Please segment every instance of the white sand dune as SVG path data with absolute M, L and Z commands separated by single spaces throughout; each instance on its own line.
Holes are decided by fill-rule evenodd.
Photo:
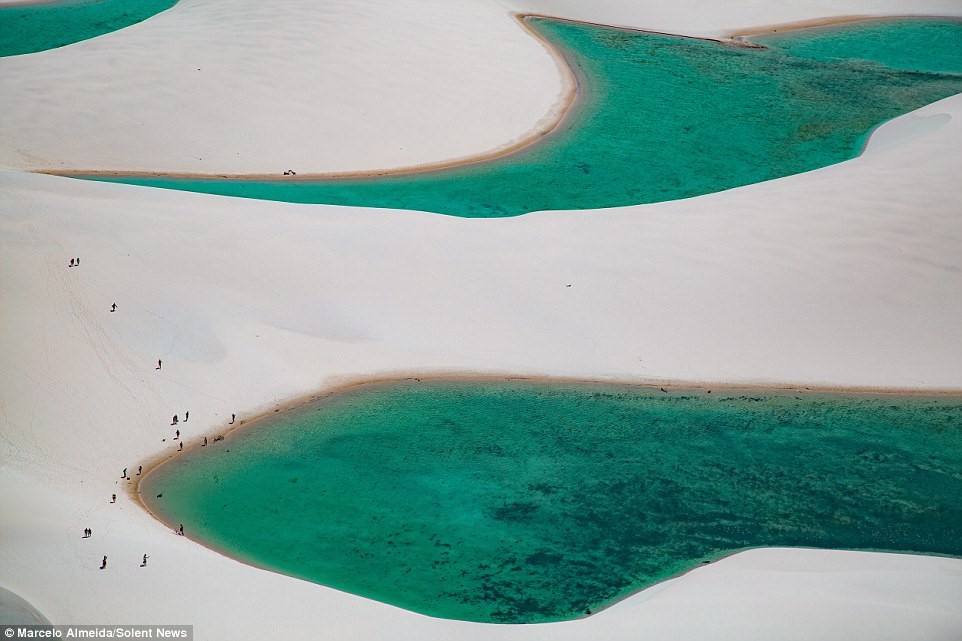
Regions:
M 0 94 L 17 97 L 17 109 L 6 112 L 0 122 L 0 164 L 25 169 L 88 169 L 245 174 L 296 170 L 299 174 L 384 169 L 455 159 L 511 146 L 537 129 L 550 129 L 560 114 L 567 86 L 556 62 L 541 43 L 502 11 L 482 0 L 395 2 L 388 0 L 302 2 L 295 0 L 181 0 L 175 8 L 123 30 L 48 52 L 0 60 Z M 109 134 L 97 123 L 109 113 Z
M 901 555 L 809 550 L 759 550 L 738 554 L 657 586 L 585 620 L 551 625 L 495 626 L 436 620 L 239 564 L 169 532 L 133 502 L 120 471 L 173 451 L 171 415 L 192 413 L 180 429 L 190 443 L 223 430 L 232 412 L 245 420 L 302 396 L 358 378 L 417 372 L 480 372 L 624 379 L 962 390 L 962 124 L 962 95 L 941 101 L 881 126 L 861 158 L 806 174 L 679 202 L 588 212 L 545 212 L 507 220 L 469 220 L 412 212 L 260 202 L 79 181 L 19 171 L 61 167 L 225 172 L 340 171 L 436 162 L 501 148 L 550 120 L 565 86 L 552 57 L 507 14 L 508 7 L 660 29 L 701 34 L 836 13 L 960 12 L 956 4 L 891 2 L 793 3 L 791 9 L 745 1 L 704 8 L 698 3 L 534 3 L 430 2 L 274 3 L 185 0 L 172 10 L 124 31 L 53 51 L 0 61 L 0 247 L 0 585 L 22 596 L 54 623 L 190 623 L 199 639 L 329 638 L 344 639 L 678 639 L 956 639 L 962 629 L 962 560 Z M 217 73 L 198 81 L 195 60 Z M 304 77 L 309 69 L 324 81 L 317 86 Z

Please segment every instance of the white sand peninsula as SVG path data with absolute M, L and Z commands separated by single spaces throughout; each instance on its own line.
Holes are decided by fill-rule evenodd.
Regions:
M 243 421 L 304 395 L 360 378 L 412 372 L 486 372 L 597 378 L 961 390 L 962 381 L 962 96 L 951 97 L 882 126 L 861 158 L 809 173 L 684 201 L 593 212 L 548 212 L 501 220 L 468 220 L 423 213 L 250 201 L 69 180 L 21 170 L 59 168 L 246 173 L 373 170 L 446 161 L 506 147 L 553 121 L 567 82 L 545 47 L 520 27 L 508 10 L 529 10 L 667 31 L 707 34 L 835 14 L 962 13 L 958 3 L 850 0 L 835 2 L 641 2 L 341 1 L 321 3 L 187 0 L 145 23 L 85 43 L 0 61 L 0 325 L 0 587 L 13 591 L 53 623 L 193 623 L 197 639 L 908 639 L 957 639 L 962 628 L 962 560 L 892 554 L 771 549 L 741 553 L 640 593 L 585 620 L 547 625 L 497 626 L 434 619 L 237 563 L 167 530 L 135 504 L 120 471 L 173 452 L 171 415 L 191 412 L 179 427 L 189 445 L 224 430 L 233 412 Z

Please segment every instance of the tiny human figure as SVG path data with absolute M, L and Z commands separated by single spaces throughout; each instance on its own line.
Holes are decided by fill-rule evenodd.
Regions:
M 142 466 L 138 466 L 138 470 L 137 474 L 140 475 L 142 472 Z
M 115 503 L 116 501 L 116 494 L 112 494 L 111 497 L 111 503 Z
M 79 266 L 80 264 L 80 259 L 78 256 L 76 259 L 76 266 Z
M 108 556 L 104 555 L 101 566 L 100 567 L 101 570 L 105 569 L 107 564 L 107 557 Z
M 178 423 L 178 418 L 176 414 L 172 417 L 172 421 L 171 425 L 177 425 Z
M 182 441 L 179 445 L 178 451 L 182 451 L 183 447 L 183 443 Z
M 179 430 L 175 430 L 175 440 L 179 438 L 180 434 L 180 430 L 178 429 Z M 176 416 L 175 418 L 175 424 L 176 422 Z
M 202 446 L 207 446 L 208 440 L 206 436 L 205 436 L 203 440 L 203 442 Z
M 89 538 L 90 536 L 90 532 L 91 532 L 90 528 L 85 528 L 84 531 L 83 538 Z
M 232 417 L 230 423 L 230 424 L 234 424 L 236 415 L 232 413 Z
M 69 267 L 73 267 L 74 265 L 74 259 L 72 258 L 71 257 Z
M 127 468 L 124 468 L 122 474 L 122 478 L 126 479 L 127 477 Z
M 184 534 L 184 529 L 182 524 L 180 524 L 177 534 L 183 536 Z
M 157 367 L 154 369 L 158 370 L 162 369 L 162 360 L 160 359 L 158 359 L 157 363 Z
M 117 308 L 117 307 L 116 303 L 112 303 L 110 312 L 115 312 Z
M 189 412 L 188 410 L 185 414 L 184 422 L 187 422 L 189 418 Z
M 147 565 L 148 555 L 144 553 L 142 562 L 141 567 L 145 567 Z

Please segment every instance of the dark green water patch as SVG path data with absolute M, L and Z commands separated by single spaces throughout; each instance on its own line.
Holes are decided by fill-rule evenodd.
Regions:
M 0 6 L 0 57 L 31 53 L 52 49 L 92 38 L 124 28 L 147 19 L 175 5 L 178 0 L 58 0 L 49 2 Z
M 581 617 L 645 587 L 736 550 L 760 546 L 798 546 L 962 555 L 962 399 L 744 392 L 687 393 L 587 384 L 411 382 L 360 387 L 320 401 L 186 454 L 147 476 L 141 490 L 154 510 L 172 524 L 184 523 L 187 534 L 256 565 L 434 616 L 488 622 L 543 622 Z
M 492 161 L 426 173 L 365 178 L 312 180 L 248 180 L 145 177 L 97 177 L 93 179 L 260 199 L 410 209 L 468 217 L 502 217 L 540 210 L 589 209 L 681 199 L 808 171 L 858 156 L 868 133 L 881 122 L 962 91 L 962 61 L 941 51 L 962 42 L 962 21 L 933 21 L 922 37 L 914 20 L 871 23 L 886 36 L 880 40 L 841 38 L 836 32 L 813 30 L 771 39 L 779 48 L 755 48 L 538 18 L 528 22 L 563 52 L 581 79 L 581 101 L 561 129 L 519 152 Z M 905 70 L 887 52 L 902 41 L 917 61 L 932 58 L 934 70 Z M 831 55 L 813 54 L 813 45 L 824 45 Z M 794 47 L 796 37 L 808 45 Z

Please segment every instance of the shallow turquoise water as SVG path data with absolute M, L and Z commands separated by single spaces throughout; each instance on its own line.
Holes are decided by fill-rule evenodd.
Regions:
M 827 61 L 850 59 L 875 62 L 891 68 L 919 72 L 944 73 L 960 73 L 962 69 L 962 22 L 942 19 L 920 18 L 903 19 L 896 20 L 876 20 L 850 24 L 820 27 L 781 34 L 774 34 L 752 37 L 753 42 L 780 49 L 792 55 Z
M 882 397 L 750 392 L 685 393 L 589 384 L 409 382 L 361 387 L 342 393 L 187 454 L 146 477 L 142 491 L 153 507 L 172 524 L 184 523 L 188 535 L 260 566 L 435 616 L 489 622 L 539 622 L 579 617 L 654 583 L 735 550 L 763 545 L 886 550 L 962 556 L 962 399 Z
M 494 161 L 429 173 L 360 179 L 247 181 L 155 178 L 96 178 L 137 184 L 271 200 L 413 209 L 467 217 L 511 216 L 537 210 L 598 208 L 680 199 L 803 172 L 849 159 L 859 154 L 868 132 L 881 122 L 962 91 L 962 62 L 954 52 L 962 38 L 962 20 L 931 21 L 922 33 L 916 20 L 871 23 L 871 29 L 885 38 L 848 37 L 848 31 L 812 30 L 765 40 L 772 48 L 746 48 L 706 41 L 544 19 L 531 19 L 530 24 L 563 50 L 582 78 L 583 101 L 561 130 L 522 151 Z M 940 74 L 902 69 L 909 58 L 939 69 Z
M 175 5 L 178 0 L 58 0 L 54 2 L 0 7 L 0 57 L 43 51 L 63 46 L 115 31 L 142 21 Z

